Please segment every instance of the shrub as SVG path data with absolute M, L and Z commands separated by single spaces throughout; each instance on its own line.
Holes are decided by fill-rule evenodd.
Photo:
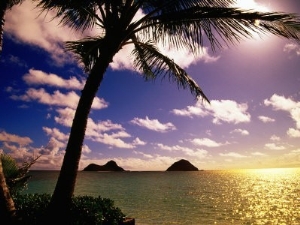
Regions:
M 83 196 L 77 196 L 72 198 L 72 205 L 70 211 L 70 224 L 75 225 L 116 225 L 121 224 L 125 216 L 120 209 L 114 206 L 114 202 L 109 199 L 99 197 Z M 28 194 L 24 195 L 15 195 L 14 199 L 17 210 L 18 216 L 22 217 L 22 224 L 27 225 L 34 225 L 38 224 L 39 219 L 43 217 L 51 198 L 51 194 Z

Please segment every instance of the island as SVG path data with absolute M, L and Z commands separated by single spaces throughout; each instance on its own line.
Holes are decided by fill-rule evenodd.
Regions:
M 183 159 L 180 160 L 172 164 L 166 171 L 199 171 L 198 168 L 193 165 L 188 161 Z
M 83 169 L 83 171 L 112 171 L 119 172 L 126 171 L 121 167 L 119 167 L 115 161 L 112 160 L 108 162 L 104 165 L 98 165 L 93 163 L 88 165 L 88 166 Z

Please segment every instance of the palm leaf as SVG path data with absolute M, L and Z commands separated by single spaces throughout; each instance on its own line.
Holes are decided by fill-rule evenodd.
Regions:
M 200 97 L 209 102 L 209 100 L 201 89 L 193 79 L 188 75 L 184 69 L 183 69 L 171 59 L 159 52 L 159 50 L 150 41 L 146 42 L 141 42 L 136 39 L 134 42 L 135 48 L 132 53 L 135 56 L 134 65 L 139 71 L 142 71 L 146 80 L 155 79 L 159 77 L 166 78 L 167 76 L 169 80 L 177 83 L 178 87 L 183 88 L 189 88 L 192 94 L 196 96 L 196 97 Z
M 96 37 L 94 38 L 87 38 L 77 41 L 72 41 L 66 42 L 66 49 L 71 51 L 76 54 L 77 59 L 83 63 L 84 65 L 85 71 L 88 73 L 92 68 L 96 61 L 99 57 L 101 53 L 100 50 L 103 45 L 103 38 L 101 37 Z
M 75 29 L 82 29 L 82 30 L 93 27 L 99 17 L 95 13 L 98 7 L 98 3 L 101 7 L 104 1 L 100 0 L 96 1 L 97 0 L 85 0 L 84 3 L 80 0 L 37 0 L 40 2 L 36 5 L 44 11 L 49 11 L 51 10 L 56 12 L 55 17 L 60 17 L 61 22 L 63 25 L 67 25 Z
M 178 48 L 190 46 L 194 51 L 200 43 L 202 47 L 207 39 L 214 50 L 216 46 L 221 48 L 223 43 L 227 44 L 234 44 L 238 42 L 243 38 L 252 38 L 252 32 L 261 33 L 271 33 L 275 35 L 300 41 L 300 19 L 296 15 L 281 13 L 268 13 L 248 11 L 232 8 L 223 8 L 201 7 L 196 6 L 186 9 L 179 10 L 176 12 L 163 13 L 158 15 L 153 15 L 142 22 L 138 29 L 145 38 L 152 39 L 156 42 L 168 42 L 174 47 Z

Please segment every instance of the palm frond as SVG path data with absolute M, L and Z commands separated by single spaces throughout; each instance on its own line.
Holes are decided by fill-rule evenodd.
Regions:
M 235 3 L 235 0 L 140 0 L 139 3 L 140 4 L 143 11 L 147 14 L 155 11 L 159 14 L 162 14 L 172 12 L 176 12 L 179 10 L 187 9 L 193 7 L 228 7 L 234 3 Z
M 138 29 L 145 38 L 154 40 L 158 42 L 167 42 L 177 48 L 190 46 L 191 48 L 195 48 L 199 45 L 203 46 L 206 39 L 214 49 L 223 45 L 234 44 L 245 38 L 252 38 L 252 32 L 259 33 L 268 33 L 294 40 L 300 41 L 300 19 L 294 14 L 257 12 L 241 10 L 236 8 L 223 8 L 201 7 L 196 6 L 188 9 L 180 10 L 176 12 L 164 13 L 147 18 Z M 194 42 L 197 45 L 191 46 Z
M 5 1 L 3 2 L 7 4 L 7 9 L 10 9 L 14 6 L 22 3 L 24 0 L 11 0 L 7 1 L 3 0 L 1 1 Z
M 55 17 L 60 17 L 62 25 L 67 25 L 75 29 L 86 29 L 91 27 L 97 22 L 95 21 L 99 19 L 95 13 L 98 8 L 98 4 L 102 5 L 104 1 L 98 0 L 99 1 L 93 0 L 85 0 L 84 3 L 80 0 L 33 0 L 38 2 L 37 7 L 40 7 L 44 11 L 49 11 L 51 10 L 57 13 L 56 14 Z
M 103 38 L 101 37 L 96 37 L 92 38 L 87 38 L 77 41 L 72 41 L 66 42 L 65 46 L 67 50 L 69 50 L 75 54 L 78 60 L 82 62 L 84 65 L 85 71 L 88 73 L 96 62 L 101 53 L 100 50 L 103 45 Z
M 176 82 L 179 88 L 189 88 L 192 94 L 196 97 L 200 97 L 208 102 L 209 100 L 201 89 L 195 81 L 188 75 L 184 69 L 183 69 L 171 59 L 159 52 L 159 51 L 154 45 L 151 41 L 145 42 L 141 42 L 136 39 L 134 42 L 135 48 L 132 53 L 135 56 L 134 65 L 139 71 L 142 71 L 146 80 L 154 80 L 158 78 L 158 77 L 162 77 L 162 79 L 167 77 L 171 81 Z

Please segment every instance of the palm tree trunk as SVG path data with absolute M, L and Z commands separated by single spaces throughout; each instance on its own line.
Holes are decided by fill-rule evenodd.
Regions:
M 6 9 L 6 5 L 2 3 L 5 3 L 4 2 L 0 3 L 0 55 L 2 51 L 3 41 L 4 26 L 5 20 L 4 18 Z
M 2 164 L 2 160 L 0 158 L 0 213 L 1 223 L 9 225 L 18 223 L 17 222 L 17 217 L 16 210 L 13 199 L 12 198 L 10 194 L 10 192 L 7 186 L 6 181 L 3 170 Z
M 75 114 L 63 162 L 56 186 L 49 206 L 47 214 L 45 217 L 46 221 L 42 221 L 43 224 L 54 224 L 55 220 L 61 221 L 64 217 L 65 221 L 68 217 L 68 213 L 75 187 L 80 158 L 89 114 L 94 98 L 103 79 L 105 72 L 117 51 L 119 45 L 113 42 L 109 39 L 105 48 L 100 51 L 105 54 L 101 54 L 91 71 L 88 77 L 78 104 Z M 110 46 L 117 46 L 113 48 Z

